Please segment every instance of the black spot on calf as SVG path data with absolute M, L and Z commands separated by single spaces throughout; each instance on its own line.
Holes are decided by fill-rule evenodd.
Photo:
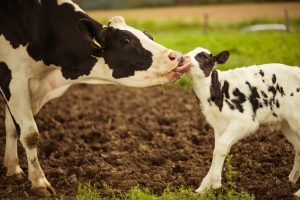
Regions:
M 215 70 L 214 69 L 211 75 L 211 88 L 210 86 L 211 99 L 216 105 L 219 109 L 221 112 L 223 107 L 224 95 L 227 99 L 230 97 L 229 92 L 229 85 L 228 81 L 225 80 L 221 89 L 221 84 L 218 78 L 218 72 Z
M 264 98 L 268 98 L 268 95 L 263 91 L 261 91 L 261 93 Z
M 211 99 L 216 105 L 219 109 L 221 112 L 223 105 L 223 95 L 221 91 L 221 83 L 219 81 L 218 76 L 218 72 L 215 70 L 213 70 L 211 76 L 211 85 L 210 87 Z
M 6 100 L 9 101 L 11 95 L 9 87 L 12 77 L 11 71 L 6 64 L 7 63 L 1 62 L 0 63 L 0 88 L 2 91 Z
M 241 92 L 240 92 L 238 88 L 235 88 L 233 92 L 233 95 L 238 98 L 232 100 L 232 102 L 238 110 L 239 110 L 242 114 L 244 110 L 242 105 L 246 100 L 246 99 L 245 95 Z
M 272 76 L 272 83 L 275 84 L 276 82 L 276 75 L 274 73 Z
M 257 91 L 257 88 L 253 86 L 250 86 L 252 85 L 248 82 L 245 83 L 247 84 L 249 88 L 251 93 L 249 97 L 249 100 L 252 106 L 253 112 L 254 113 L 253 117 L 255 117 L 257 109 L 259 108 L 259 103 L 258 98 L 259 100 L 260 96 Z
M 259 74 L 263 77 L 264 77 L 264 73 L 261 69 L 259 72 Z

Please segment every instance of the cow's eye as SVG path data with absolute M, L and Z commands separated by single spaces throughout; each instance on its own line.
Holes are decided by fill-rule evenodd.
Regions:
M 126 39 L 121 40 L 121 44 L 124 45 L 126 45 L 130 43 L 130 40 L 128 38 L 124 38 Z

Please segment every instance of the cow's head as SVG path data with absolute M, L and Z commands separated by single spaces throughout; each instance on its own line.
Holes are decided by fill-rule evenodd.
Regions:
M 190 73 L 199 77 L 207 77 L 210 75 L 216 64 L 223 64 L 228 60 L 229 56 L 229 51 L 223 51 L 216 55 L 217 56 L 212 55 L 210 51 L 206 49 L 199 47 L 186 54 L 190 57 L 192 66 L 190 70 Z
M 136 87 L 144 87 L 175 81 L 185 72 L 190 68 L 189 59 L 177 52 L 166 48 L 153 41 L 153 38 L 148 34 L 127 25 L 122 17 L 117 16 L 109 20 L 108 26 L 99 27 L 99 24 L 89 19 L 81 19 L 78 24 L 79 30 L 93 48 L 99 49 L 99 53 L 98 60 L 92 72 L 94 76 L 98 75 L 100 79 L 113 83 Z

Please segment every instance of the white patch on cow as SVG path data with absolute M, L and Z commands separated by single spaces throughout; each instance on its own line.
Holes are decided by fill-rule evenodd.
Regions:
M 81 12 L 85 13 L 77 4 L 70 0 L 57 0 L 57 4 L 60 5 L 64 4 L 65 3 L 71 4 L 74 8 L 76 10 L 74 11 Z

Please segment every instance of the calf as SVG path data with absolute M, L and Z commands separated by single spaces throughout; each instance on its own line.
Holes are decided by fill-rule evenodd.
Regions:
M 192 66 L 189 71 L 189 75 L 192 81 L 194 90 L 201 103 L 202 111 L 208 122 L 214 129 L 215 141 L 212 163 L 208 173 L 203 180 L 196 192 L 201 193 L 211 187 L 215 189 L 221 187 L 221 176 L 224 160 L 230 149 L 233 144 L 257 130 L 261 124 L 273 125 L 277 125 L 295 149 L 295 158 L 293 168 L 289 176 L 289 180 L 294 183 L 298 180 L 300 173 L 300 68 L 279 64 L 268 64 L 235 69 L 222 72 L 214 69 L 216 63 L 225 63 L 229 56 L 229 51 L 224 51 L 214 57 L 208 50 L 201 48 L 197 48 L 188 54 L 191 58 Z M 294 194 L 300 197 L 300 189 Z
M 0 90 L 7 104 L 5 121 L 6 131 L 6 143 L 4 164 L 7 169 L 7 176 L 13 176 L 17 178 L 22 178 L 24 173 L 19 165 L 17 153 L 17 139 L 19 138 L 26 152 L 28 164 L 28 175 L 33 193 L 39 196 L 46 196 L 50 193 L 56 194 L 46 178 L 39 163 L 37 155 L 37 147 L 39 140 L 39 133 L 33 116 L 38 113 L 45 103 L 52 99 L 60 96 L 72 85 L 76 83 L 103 84 L 117 84 L 135 87 L 143 87 L 166 83 L 178 79 L 190 66 L 188 59 L 183 57 L 178 53 L 162 46 L 153 41 L 151 36 L 127 25 L 122 17 L 115 17 L 110 20 L 107 27 L 92 19 L 82 10 L 70 0 L 1 0 L 0 12 Z

